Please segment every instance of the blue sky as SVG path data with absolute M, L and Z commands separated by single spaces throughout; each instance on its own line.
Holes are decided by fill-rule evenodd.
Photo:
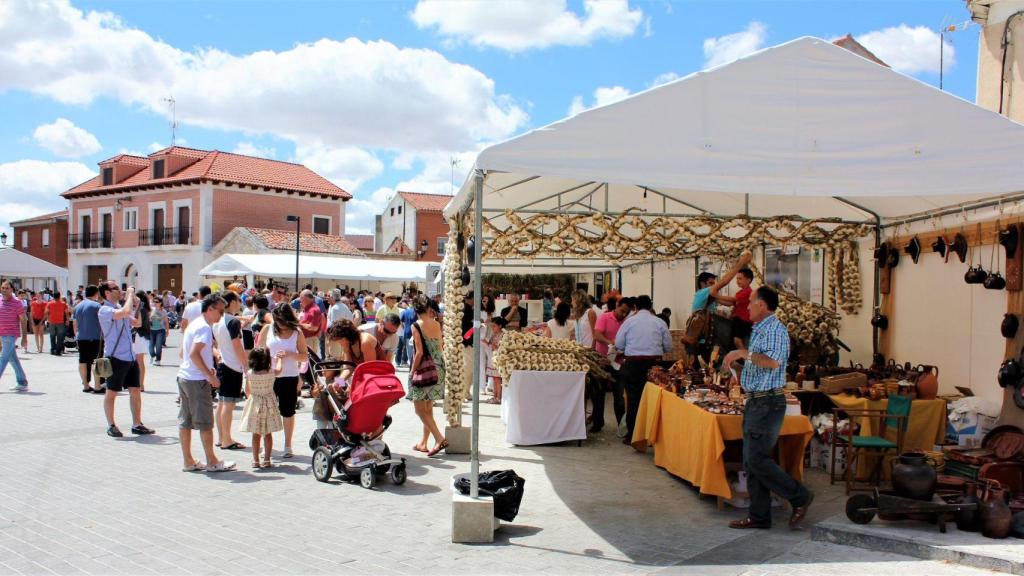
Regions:
M 460 183 L 476 152 L 488 144 L 563 118 L 572 111 L 604 103 L 764 47 L 807 35 L 830 39 L 851 33 L 896 69 L 938 86 L 938 28 L 969 19 L 962 0 L 875 2 L 725 2 L 526 0 L 519 2 L 311 2 L 163 2 L 7 0 L 0 7 L 0 230 L 11 221 L 64 207 L 58 194 L 96 171 L 96 162 L 121 152 L 147 154 L 170 141 L 168 97 L 177 100 L 178 144 L 246 153 L 305 163 L 354 194 L 346 224 L 350 233 L 369 233 L 373 215 L 395 189 L 447 193 L 452 185 L 451 158 L 459 159 L 454 178 Z M 944 89 L 974 101 L 978 26 L 947 35 Z

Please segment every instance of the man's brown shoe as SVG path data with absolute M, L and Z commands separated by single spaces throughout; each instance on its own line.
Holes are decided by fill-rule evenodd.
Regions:
M 733 521 L 728 524 L 729 528 L 738 529 L 770 529 L 770 524 L 760 522 L 756 522 L 749 518 L 745 518 L 745 519 Z
M 806 501 L 802 506 L 794 507 L 789 523 L 790 529 L 799 529 L 801 524 L 804 519 L 811 504 L 814 498 L 814 493 L 809 491 Z

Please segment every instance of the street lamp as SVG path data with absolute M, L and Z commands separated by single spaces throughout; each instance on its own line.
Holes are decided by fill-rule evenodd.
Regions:
M 429 244 L 427 240 L 424 240 L 421 242 L 420 249 L 418 252 L 418 257 L 422 258 L 425 255 L 429 248 Z
M 295 262 L 295 292 L 299 291 L 299 268 L 300 246 L 300 224 L 301 220 L 300 216 L 292 215 L 287 215 L 286 221 L 291 222 L 295 222 L 296 226 Z

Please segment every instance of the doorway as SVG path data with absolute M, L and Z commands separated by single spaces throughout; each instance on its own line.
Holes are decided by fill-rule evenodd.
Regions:
M 173 293 L 177 294 L 181 290 L 182 282 L 182 264 L 160 264 L 158 267 L 158 273 L 157 290 L 162 291 L 169 290 Z
M 124 282 L 129 286 L 135 286 L 138 290 L 138 271 L 134 264 L 128 264 L 124 272 Z
M 86 267 L 87 285 L 98 285 L 102 282 L 107 279 L 107 267 L 104 265 L 90 265 Z

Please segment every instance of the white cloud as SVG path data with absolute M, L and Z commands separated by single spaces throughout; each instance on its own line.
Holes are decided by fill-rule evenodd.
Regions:
M 160 143 L 162 142 L 152 141 L 147 147 L 149 153 L 155 152 L 166 148 L 170 146 L 170 144 Z M 179 146 L 184 146 L 188 143 L 184 138 L 176 137 L 175 140 L 174 145 Z M 141 154 L 144 156 L 146 154 Z
M 575 96 L 568 111 L 568 115 L 572 116 L 588 109 L 616 102 L 625 98 L 631 95 L 631 91 L 625 87 L 619 86 L 613 86 L 609 87 L 598 87 L 593 93 L 593 103 L 589 106 L 586 105 L 582 96 Z
M 471 66 L 453 63 L 434 50 L 400 48 L 386 41 L 337 40 L 323 39 L 281 51 L 265 50 L 237 56 L 217 49 L 183 50 L 131 28 L 110 13 L 83 12 L 60 0 L 10 0 L 0 3 L 0 91 L 18 89 L 44 95 L 62 103 L 87 104 L 99 98 L 109 98 L 166 116 L 170 113 L 163 98 L 174 96 L 179 123 L 256 134 L 270 133 L 297 142 L 317 141 L 333 147 L 360 146 L 400 150 L 467 149 L 478 143 L 507 137 L 524 125 L 528 114 L 507 97 L 496 93 L 493 80 Z M 590 20 L 601 23 L 610 6 L 589 6 Z
M 659 75 L 651 82 L 649 86 L 652 87 L 659 86 L 671 82 L 680 78 L 681 76 L 674 72 L 667 72 Z
M 35 160 L 21 160 L 7 163 L 0 163 L 0 229 L 10 234 L 9 222 L 15 221 L 66 208 L 67 202 L 59 194 L 76 185 L 96 175 L 92 169 L 80 162 L 47 162 Z
M 259 146 L 248 141 L 244 141 L 238 143 L 232 151 L 233 153 L 242 155 L 274 159 L 276 156 L 276 150 L 274 147 L 266 146 Z
M 938 73 L 940 64 L 940 36 L 934 30 L 921 26 L 911 28 L 904 23 L 897 27 L 892 27 L 865 33 L 854 38 L 867 48 L 881 60 L 891 66 L 894 70 L 908 74 L 915 74 L 923 72 Z M 955 48 L 949 40 L 944 41 L 943 67 L 948 71 L 955 65 Z
M 436 28 L 439 33 L 453 43 L 466 42 L 478 47 L 493 47 L 513 52 L 545 48 L 556 45 L 579 46 L 587 45 L 600 38 L 621 38 L 632 36 L 645 18 L 642 9 L 630 9 L 628 0 L 584 0 L 584 16 L 568 10 L 566 0 L 510 0 L 488 1 L 442 0 L 419 0 L 410 17 L 419 28 Z
M 368 194 L 355 194 L 353 198 L 346 203 L 345 223 L 345 234 L 373 234 L 375 226 L 375 215 L 381 213 L 394 193 L 394 188 L 382 187 Z
M 381 174 L 384 168 L 383 162 L 371 153 L 363 149 L 356 147 L 334 148 L 321 145 L 301 145 L 296 147 L 296 161 L 304 165 L 333 182 L 350 193 L 357 189 L 362 183 Z
M 102 147 L 96 137 L 89 132 L 77 126 L 67 118 L 58 118 L 54 123 L 40 125 L 33 131 L 33 138 L 36 143 L 59 157 L 74 158 L 93 154 L 100 151 Z
M 766 35 L 766 28 L 762 23 L 754 21 L 750 23 L 746 29 L 740 32 L 712 38 L 704 39 L 703 48 L 705 60 L 705 68 L 710 68 L 728 63 L 758 50 L 763 47 Z

